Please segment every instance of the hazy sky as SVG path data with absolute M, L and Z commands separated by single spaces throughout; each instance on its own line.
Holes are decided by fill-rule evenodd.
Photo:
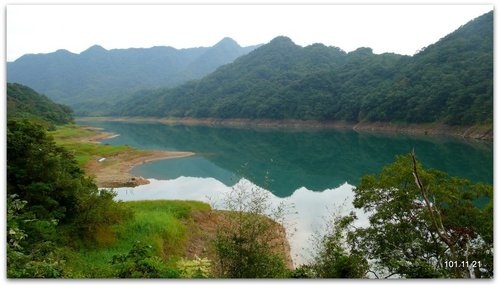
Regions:
M 6 34 L 7 60 L 12 61 L 26 53 L 46 53 L 61 49 L 65 49 L 78 54 L 96 43 L 107 49 L 137 47 L 170 46 L 177 48 L 212 46 L 224 37 L 231 37 L 243 46 L 266 43 L 278 35 L 288 36 L 297 44 L 303 46 L 318 42 L 350 51 L 360 47 L 372 47 L 375 53 L 391 52 L 412 55 L 421 48 L 433 43 L 472 19 L 493 9 L 493 5 L 303 5 L 88 5 L 8 5 L 6 15 Z

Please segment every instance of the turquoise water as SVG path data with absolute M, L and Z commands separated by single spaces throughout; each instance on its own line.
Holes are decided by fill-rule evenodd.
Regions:
M 107 144 L 128 145 L 143 149 L 190 151 L 195 152 L 196 156 L 151 162 L 135 167 L 131 172 L 150 179 L 151 184 L 130 188 L 115 188 L 119 200 L 181 199 L 206 201 L 216 208 L 225 208 L 221 203 L 230 190 L 241 186 L 250 191 L 260 187 L 267 192 L 273 205 L 284 201 L 293 207 L 294 215 L 287 219 L 291 224 L 287 229 L 295 265 L 307 262 L 311 257 L 311 237 L 324 231 L 326 222 L 332 213 L 346 214 L 352 210 L 353 189 L 363 175 L 380 172 L 383 167 L 393 162 L 395 155 L 407 153 L 414 149 L 425 168 L 436 168 L 453 175 L 467 178 L 475 182 L 493 183 L 493 144 L 487 142 L 459 140 L 454 138 L 422 137 L 360 133 L 352 131 L 316 130 L 243 129 L 199 126 L 167 125 L 156 123 L 93 122 L 80 123 L 103 128 L 120 136 L 103 141 Z M 360 225 L 368 223 L 367 215 L 356 209 Z
M 436 168 L 453 175 L 487 183 L 493 183 L 493 147 L 491 143 L 485 142 L 457 140 L 452 138 L 416 137 L 401 135 L 368 134 L 351 131 L 315 130 L 310 131 L 290 130 L 270 130 L 223 128 L 198 126 L 166 125 L 158 123 L 142 123 L 102 122 L 91 125 L 102 127 L 108 131 L 120 134 L 120 136 L 104 142 L 111 144 L 125 144 L 144 149 L 177 150 L 196 152 L 196 157 L 158 161 L 139 166 L 132 171 L 136 174 L 147 178 L 164 179 L 173 179 L 180 176 L 203 177 L 212 177 L 228 185 L 233 185 L 241 178 L 245 178 L 283 198 L 292 195 L 294 191 L 301 187 L 320 192 L 326 189 L 336 187 L 346 182 L 355 186 L 362 175 L 381 172 L 382 167 L 393 162 L 395 155 L 407 153 L 414 149 L 425 168 Z

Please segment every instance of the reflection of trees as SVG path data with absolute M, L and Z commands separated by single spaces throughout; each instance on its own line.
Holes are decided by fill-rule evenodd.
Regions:
M 200 178 L 215 178 L 227 186 L 233 186 L 238 182 L 240 178 L 231 172 L 216 165 L 202 156 L 194 156 L 187 158 L 181 158 L 157 161 L 136 167 L 133 171 L 133 173 L 141 176 L 158 179 L 175 179 L 182 176 Z
M 240 129 L 220 127 L 170 125 L 155 123 L 137 123 L 107 122 L 105 123 L 92 123 L 113 132 L 120 133 L 120 137 L 110 140 L 110 143 L 134 145 L 141 148 L 185 150 L 195 152 L 219 167 L 239 176 L 244 177 L 282 197 L 289 196 L 297 189 L 303 186 L 310 190 L 321 191 L 328 188 L 336 187 L 346 182 L 356 185 L 362 175 L 379 171 L 383 166 L 392 162 L 396 154 L 408 153 L 414 147 L 425 167 L 441 169 L 453 175 L 466 177 L 474 181 L 492 182 L 492 146 L 484 143 L 479 149 L 475 144 L 452 139 L 364 134 L 359 134 L 352 131 L 317 131 Z M 266 182 L 267 172 L 271 178 Z

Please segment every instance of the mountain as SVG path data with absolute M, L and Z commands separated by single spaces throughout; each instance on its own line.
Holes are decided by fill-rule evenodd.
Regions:
M 55 103 L 45 96 L 38 93 L 29 87 L 15 83 L 7 83 L 7 118 L 26 118 L 35 119 L 39 121 L 47 122 L 53 125 L 71 123 L 73 120 L 70 107 Z
M 144 89 L 152 89 L 162 87 L 172 87 L 188 80 L 200 78 L 215 70 L 219 66 L 232 62 L 236 58 L 253 50 L 257 46 L 241 47 L 233 40 L 229 38 L 225 38 L 212 47 L 204 47 L 184 49 L 175 49 L 171 47 L 162 47 L 119 49 L 107 50 L 97 45 L 91 47 L 79 54 L 74 54 L 65 50 L 60 50 L 47 54 L 35 54 L 25 55 L 13 62 L 7 63 L 7 81 L 21 83 L 32 87 L 48 96 L 52 99 L 69 105 L 79 114 L 91 114 L 111 106 L 113 102 L 127 94 Z
M 310 119 L 326 121 L 343 120 L 354 122 L 399 122 L 416 123 L 439 122 L 455 125 L 468 125 L 482 123 L 492 124 L 493 114 L 493 11 L 471 21 L 412 57 L 388 53 L 375 55 L 370 48 L 363 47 L 349 53 L 335 47 L 327 47 L 319 43 L 304 48 L 294 44 L 291 39 L 281 36 L 226 65 L 220 67 L 214 72 L 201 79 L 173 88 L 143 91 L 132 99 L 123 100 L 114 107 L 112 115 L 126 116 L 242 118 L 253 119 Z

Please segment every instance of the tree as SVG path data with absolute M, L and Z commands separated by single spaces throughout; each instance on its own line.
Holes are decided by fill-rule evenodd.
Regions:
M 454 177 L 433 169 L 424 170 L 416 158 L 416 154 L 412 153 L 404 156 L 397 156 L 394 163 L 384 168 L 380 174 L 364 176 L 359 186 L 355 188 L 354 206 L 370 214 L 368 227 L 350 231 L 348 237 L 351 250 L 366 254 L 366 258 L 377 268 L 373 273 L 385 277 L 431 278 L 438 277 L 452 278 L 493 277 L 492 204 L 492 186 L 479 183 L 473 184 L 467 180 Z M 477 199 L 488 199 L 489 203 L 481 207 Z
M 10 234 L 7 239 L 10 246 L 7 250 L 9 277 L 62 277 L 67 275 L 63 258 L 65 246 L 74 246 L 80 239 L 87 243 L 95 238 L 96 230 L 106 228 L 131 216 L 131 212 L 113 200 L 114 194 L 108 191 L 100 191 L 91 178 L 86 177 L 83 171 L 79 168 L 73 155 L 63 148 L 56 145 L 53 140 L 40 125 L 27 120 L 9 120 L 7 127 L 7 193 L 9 206 L 7 228 Z
M 365 278 L 368 271 L 368 263 L 364 256 L 357 251 L 353 250 L 348 250 L 347 235 L 352 228 L 351 224 L 356 218 L 355 214 L 351 213 L 350 215 L 342 217 L 340 216 L 334 216 L 333 226 L 329 227 L 326 233 L 319 241 L 317 253 L 310 266 L 312 270 L 312 277 L 325 278 Z
M 35 218 L 40 219 L 57 220 L 65 223 L 77 214 L 77 195 L 84 190 L 95 187 L 91 181 L 86 181 L 83 176 L 83 171 L 79 169 L 73 156 L 63 148 L 55 145 L 51 137 L 47 135 L 42 126 L 27 120 L 9 120 L 7 127 L 7 195 L 17 194 L 21 200 L 27 201 L 25 211 L 32 213 Z
M 231 278 L 284 278 L 288 273 L 284 256 L 285 240 L 284 228 L 270 218 L 270 206 L 267 192 L 260 188 L 248 188 L 241 182 L 235 186 L 226 199 L 226 207 L 229 211 L 225 214 L 223 223 L 219 226 L 214 243 L 216 255 L 216 272 L 220 277 Z M 276 218 L 281 218 L 279 214 L 283 214 L 283 209 L 279 207 L 274 212 Z
M 55 247 L 53 242 L 39 238 L 36 244 L 26 245 L 26 240 L 30 234 L 23 230 L 23 226 L 38 224 L 41 222 L 35 218 L 28 217 L 22 211 L 28 202 L 18 199 L 16 195 L 7 196 L 7 278 L 56 278 L 68 275 L 68 271 L 64 269 L 64 259 L 59 249 Z M 55 225 L 55 222 L 49 222 L 45 221 L 45 226 Z
M 65 124 L 73 122 L 72 111 L 68 106 L 55 103 L 45 96 L 38 93 L 32 89 L 26 86 L 14 83 L 7 83 L 7 104 L 8 118 L 27 118 L 41 122 L 49 126 L 53 127 L 56 125 Z

